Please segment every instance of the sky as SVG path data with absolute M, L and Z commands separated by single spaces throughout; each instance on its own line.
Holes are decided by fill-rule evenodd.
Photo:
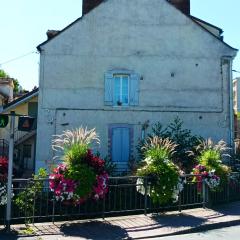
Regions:
M 46 40 L 46 31 L 49 29 L 61 30 L 82 15 L 82 0 L 0 0 L 0 67 L 12 77 L 18 80 L 23 88 L 29 90 L 33 90 L 34 86 L 38 86 L 39 71 L 39 55 L 35 47 Z M 224 40 L 229 44 L 235 48 L 240 49 L 240 23 L 239 19 L 240 0 L 191 0 L 191 14 L 196 17 L 200 18 L 217 26 L 224 30 Z M 233 69 L 240 71 L 240 52 L 234 62 Z M 234 73 L 234 77 L 240 76 L 240 73 Z

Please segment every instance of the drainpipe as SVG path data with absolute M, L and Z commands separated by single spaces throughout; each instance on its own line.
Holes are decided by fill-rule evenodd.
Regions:
M 232 74 L 232 59 L 233 58 L 229 57 L 225 59 L 229 60 L 228 61 L 228 67 L 229 85 L 229 111 L 230 117 L 229 115 L 230 133 L 229 132 L 230 147 L 233 149 L 231 150 L 235 150 L 234 147 L 234 118 L 233 101 L 233 91 Z
M 229 135 L 228 140 L 231 148 L 233 151 L 235 147 L 234 144 L 234 119 L 233 100 L 233 92 L 232 73 L 232 64 L 233 58 L 230 56 L 223 56 L 221 66 L 222 64 L 222 70 L 224 65 L 227 65 L 226 73 L 226 77 L 229 85 L 228 84 L 229 97 L 227 105 L 229 109 L 229 111 L 227 112 L 226 113 L 226 117 L 228 114 L 228 112 L 229 112 Z M 221 73 L 224 74 L 224 72 Z M 227 117 L 226 118 L 227 121 Z

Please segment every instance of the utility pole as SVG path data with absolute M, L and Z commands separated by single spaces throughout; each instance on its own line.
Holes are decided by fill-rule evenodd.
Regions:
M 6 223 L 8 233 L 10 230 L 11 212 L 11 208 L 12 192 L 12 183 L 13 167 L 13 163 L 14 145 L 14 136 L 15 120 L 15 116 L 16 116 L 14 111 L 11 111 L 10 116 L 10 136 L 9 147 L 8 172 L 7 191 L 7 202 L 6 219 Z

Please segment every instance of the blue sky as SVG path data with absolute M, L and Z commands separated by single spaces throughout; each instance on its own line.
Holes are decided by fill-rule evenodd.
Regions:
M 82 0 L 6 0 L 1 0 L 0 3 L 0 27 L 1 31 L 0 38 L 0 68 L 4 69 L 11 77 L 17 78 L 22 86 L 26 89 L 31 90 L 34 86 L 38 86 L 38 78 L 39 56 L 36 52 L 36 46 L 46 40 L 46 31 L 49 29 L 55 29 L 60 30 L 69 24 L 77 18 L 81 16 Z M 240 49 L 240 30 L 238 16 L 239 18 L 240 0 L 191 0 L 191 14 L 220 27 L 224 30 L 224 40 L 233 47 Z M 238 56 L 235 60 L 233 69 L 240 71 L 240 52 Z M 28 54 L 27 56 L 17 59 L 14 58 Z M 240 73 L 233 75 L 240 76 Z

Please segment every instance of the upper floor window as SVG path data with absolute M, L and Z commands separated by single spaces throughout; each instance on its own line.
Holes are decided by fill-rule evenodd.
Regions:
M 129 105 L 129 75 L 123 74 L 117 74 L 113 76 L 114 86 L 113 101 L 113 105 L 122 106 L 122 105 L 125 106 Z
M 118 106 L 134 106 L 138 105 L 139 99 L 138 101 L 139 95 L 139 75 L 131 71 L 127 71 L 126 70 L 122 71 L 110 71 L 106 73 L 105 74 L 105 105 Z

